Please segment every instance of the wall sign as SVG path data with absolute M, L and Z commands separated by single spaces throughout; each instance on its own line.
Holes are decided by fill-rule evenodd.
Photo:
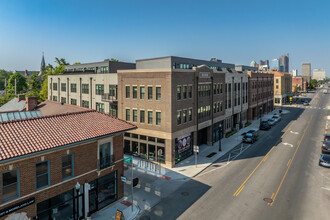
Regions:
M 30 198 L 21 202 L 8 207 L 1 210 L 0 211 L 0 217 L 4 216 L 5 215 L 9 214 L 13 212 L 15 212 L 15 211 L 30 205 L 34 203 L 35 202 L 35 198 L 33 197 L 31 198 Z
M 210 73 L 208 72 L 200 72 L 199 75 L 200 78 L 210 78 Z

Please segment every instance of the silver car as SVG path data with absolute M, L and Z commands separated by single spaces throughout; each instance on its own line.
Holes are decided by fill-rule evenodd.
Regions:
M 319 162 L 319 165 L 325 167 L 330 167 L 330 155 L 328 154 L 321 154 Z

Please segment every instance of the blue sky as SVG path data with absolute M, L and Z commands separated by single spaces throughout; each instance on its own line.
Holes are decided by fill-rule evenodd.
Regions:
M 102 61 L 107 58 L 115 58 L 122 61 L 133 62 L 138 59 L 172 55 L 210 60 L 208 59 L 215 57 L 229 63 L 242 64 L 248 65 L 252 60 L 272 59 L 286 53 L 290 53 L 290 70 L 294 68 L 301 72 L 301 62 L 312 62 L 312 68 L 325 69 L 330 77 L 330 1 L 306 0 L 279 0 L 275 1 L 263 0 L 199 0 L 119 0 L 115 1 L 109 0 L 28 0 L 0 0 L 0 69 L 15 70 L 39 70 L 42 52 L 44 50 L 46 63 L 54 64 L 54 57 L 65 58 L 69 63 Z

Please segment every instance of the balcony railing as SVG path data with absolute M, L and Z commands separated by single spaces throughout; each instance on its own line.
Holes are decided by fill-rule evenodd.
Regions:
M 109 94 L 110 93 L 105 93 L 103 94 L 101 99 L 103 100 L 101 101 L 108 102 L 116 102 L 117 101 L 117 97 Z
M 98 162 L 98 169 L 100 170 L 108 167 L 114 164 L 114 155 L 109 155 L 111 156 L 104 157 L 99 159 Z

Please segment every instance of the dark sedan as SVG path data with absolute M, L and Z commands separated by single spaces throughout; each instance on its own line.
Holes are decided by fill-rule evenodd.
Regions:
M 260 130 L 269 130 L 271 127 L 268 121 L 262 121 L 260 125 Z
M 324 141 L 322 145 L 322 152 L 323 154 L 328 153 L 330 153 L 330 141 Z
M 324 138 L 324 141 L 330 141 L 330 134 L 326 134 Z
M 328 154 L 321 154 L 320 158 L 319 163 L 320 166 L 329 167 L 330 167 L 330 155 Z

